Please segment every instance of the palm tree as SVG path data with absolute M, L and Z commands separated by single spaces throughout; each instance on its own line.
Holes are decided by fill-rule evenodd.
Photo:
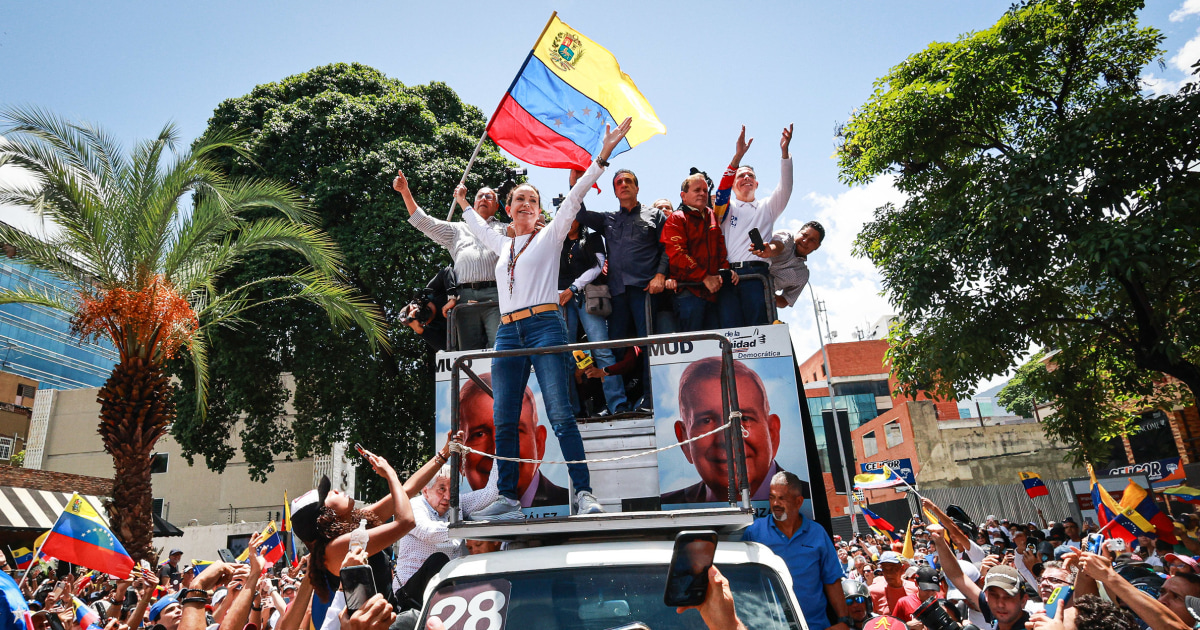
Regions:
M 115 476 L 109 514 L 114 531 L 136 560 L 152 552 L 152 500 L 150 468 L 152 449 L 174 418 L 176 410 L 164 364 L 179 352 L 186 353 L 197 377 L 197 404 L 203 414 L 207 387 L 206 339 L 212 327 L 237 325 L 248 308 L 283 300 L 305 299 L 325 309 L 335 325 L 354 325 L 363 330 L 372 344 L 386 345 L 382 312 L 343 283 L 339 270 L 342 258 L 330 238 L 316 227 L 303 199 L 289 186 L 263 179 L 228 179 L 216 165 L 214 152 L 230 149 L 246 156 L 236 135 L 218 131 L 198 140 L 190 150 L 177 150 L 177 129 L 167 124 L 155 139 L 141 142 L 126 156 L 113 138 L 94 126 L 72 123 L 35 107 L 0 110 L 4 126 L 0 160 L 27 170 L 34 182 L 26 185 L 0 183 L 0 202 L 25 205 L 60 229 L 37 237 L 0 223 L 0 242 L 15 246 L 17 259 L 50 272 L 72 289 L 68 291 L 0 290 L 0 303 L 29 303 L 70 313 L 73 329 L 84 338 L 108 338 L 119 353 L 119 362 L 99 392 L 100 412 L 99 434 L 114 463 Z M 287 275 L 263 278 L 231 288 L 218 288 L 218 281 L 252 252 L 287 250 L 302 256 L 309 266 Z M 247 212 L 270 212 L 269 218 L 247 219 Z

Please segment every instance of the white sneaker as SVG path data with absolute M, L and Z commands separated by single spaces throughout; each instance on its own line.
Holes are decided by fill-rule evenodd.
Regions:
M 589 491 L 583 490 L 576 493 L 576 507 L 575 514 L 579 515 L 586 514 L 595 514 L 604 513 L 604 510 L 594 495 Z
M 495 501 L 484 508 L 468 515 L 466 520 L 477 521 L 507 521 L 522 520 L 526 518 L 521 509 L 521 505 L 519 501 L 500 495 Z

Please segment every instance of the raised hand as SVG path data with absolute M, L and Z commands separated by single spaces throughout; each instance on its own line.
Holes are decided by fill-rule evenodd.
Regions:
M 783 159 L 789 158 L 789 148 L 793 133 L 793 129 L 794 125 L 790 124 L 788 127 L 784 128 L 782 134 L 780 142 L 781 153 Z
M 387 479 L 395 476 L 396 474 L 389 462 L 385 458 L 366 451 L 368 461 L 376 473 Z
M 735 163 L 740 163 L 741 158 L 747 153 L 754 139 L 755 138 L 746 139 L 746 127 L 743 125 L 736 144 L 735 151 Z
M 612 151 L 626 135 L 632 126 L 632 117 L 627 117 L 615 130 L 606 124 L 606 131 L 601 151 L 598 157 L 606 162 Z
M 453 196 L 455 200 L 465 204 L 467 196 L 467 187 L 463 184 L 458 184 L 455 189 Z
M 397 175 L 394 179 L 392 185 L 393 189 L 398 193 L 405 194 L 410 192 L 407 180 L 402 170 L 398 170 Z

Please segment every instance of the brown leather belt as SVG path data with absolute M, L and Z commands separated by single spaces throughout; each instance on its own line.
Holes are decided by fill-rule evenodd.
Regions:
M 560 308 L 558 304 L 546 303 L 511 312 L 501 316 L 501 323 L 508 324 L 525 319 L 534 315 L 550 311 L 556 311 Z

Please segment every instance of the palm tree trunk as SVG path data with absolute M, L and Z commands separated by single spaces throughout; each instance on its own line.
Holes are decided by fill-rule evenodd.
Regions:
M 101 405 L 99 432 L 106 450 L 113 458 L 115 473 L 112 502 L 109 506 L 109 519 L 115 534 L 135 560 L 145 559 L 152 560 L 153 545 L 152 492 L 150 468 L 152 449 L 176 414 L 168 379 L 159 367 L 147 360 L 135 357 L 118 364 L 100 392 L 97 400 Z

